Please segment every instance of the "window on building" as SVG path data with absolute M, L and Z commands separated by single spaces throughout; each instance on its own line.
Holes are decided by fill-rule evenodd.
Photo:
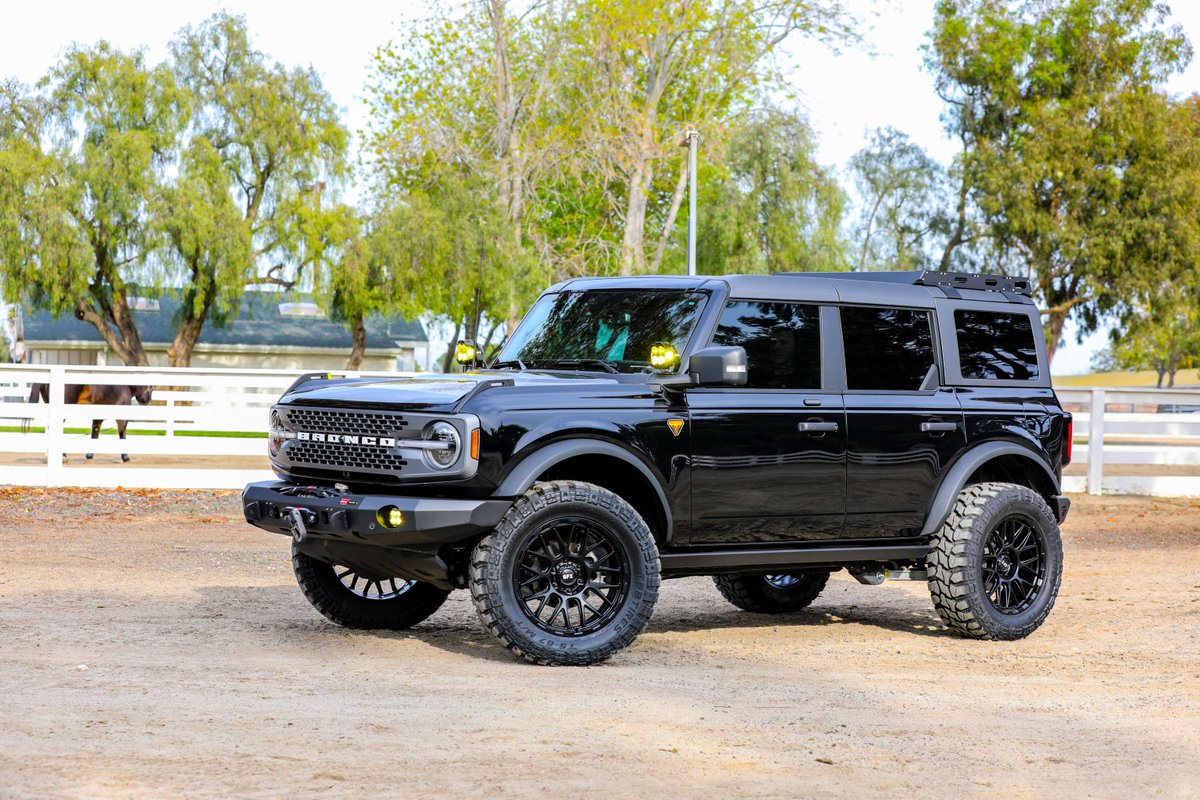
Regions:
M 746 350 L 748 367 L 747 386 L 751 388 L 770 389 L 821 389 L 821 344 L 818 306 L 804 304 L 750 301 L 732 301 L 725 307 L 712 344 L 722 346 L 741 346 Z
M 848 390 L 916 391 L 921 389 L 935 364 L 929 312 L 920 310 L 889 308 L 845 307 L 841 309 Z
M 1040 377 L 1035 340 L 1031 319 L 1027 314 L 982 311 L 960 309 L 955 312 L 955 319 L 961 372 L 964 379 L 1036 381 Z

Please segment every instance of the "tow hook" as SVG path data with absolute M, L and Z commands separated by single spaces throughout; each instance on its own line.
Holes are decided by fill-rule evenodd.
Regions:
M 306 524 L 312 524 L 316 522 L 316 513 L 309 510 L 296 507 L 290 507 L 285 510 L 285 517 L 293 538 L 296 543 L 302 543 L 307 537 L 308 533 Z

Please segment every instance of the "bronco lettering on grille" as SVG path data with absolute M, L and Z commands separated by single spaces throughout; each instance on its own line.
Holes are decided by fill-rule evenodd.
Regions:
M 375 446 L 387 448 L 392 448 L 396 446 L 396 439 L 389 437 L 381 437 L 298 431 L 296 435 L 296 440 L 330 443 L 335 444 L 339 443 L 366 446 Z

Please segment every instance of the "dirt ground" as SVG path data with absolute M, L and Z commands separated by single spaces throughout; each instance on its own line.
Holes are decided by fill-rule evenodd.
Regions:
M 257 531 L 240 522 L 236 493 L 80 492 L 0 489 L 0 797 L 536 797 L 548 792 L 557 797 L 1198 797 L 1200 781 L 1200 505 L 1186 501 L 1079 497 L 1067 527 L 1063 594 L 1045 627 L 1025 641 L 1001 644 L 961 640 L 942 629 L 921 583 L 864 587 L 838 575 L 810 611 L 777 618 L 743 613 L 724 603 L 708 579 L 667 581 L 649 630 L 607 664 L 586 669 L 533 667 L 515 661 L 482 630 L 461 591 L 432 619 L 406 634 L 350 632 L 329 625 L 302 600 L 289 571 L 286 538 Z

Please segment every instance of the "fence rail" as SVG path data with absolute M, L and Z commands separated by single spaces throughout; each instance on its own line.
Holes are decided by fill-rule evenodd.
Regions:
M 273 477 L 265 458 L 264 435 L 269 407 L 300 373 L 275 370 L 230 370 L 0 365 L 0 485 L 178 488 L 240 488 L 245 482 Z M 1075 462 L 1086 465 L 1086 475 L 1066 475 L 1063 489 L 1073 492 L 1200 496 L 1200 390 L 1058 389 L 1059 400 L 1075 414 Z M 65 385 L 155 385 L 151 406 L 68 405 L 63 402 Z M 123 441 L 108 433 L 93 441 L 88 433 L 93 419 L 128 421 L 130 436 Z M 89 452 L 102 456 L 128 453 L 133 461 L 120 465 L 88 464 L 82 457 Z M 49 384 L 51 403 L 30 405 L 27 401 L 32 383 Z M 334 376 L 397 376 L 403 373 L 334 372 Z

